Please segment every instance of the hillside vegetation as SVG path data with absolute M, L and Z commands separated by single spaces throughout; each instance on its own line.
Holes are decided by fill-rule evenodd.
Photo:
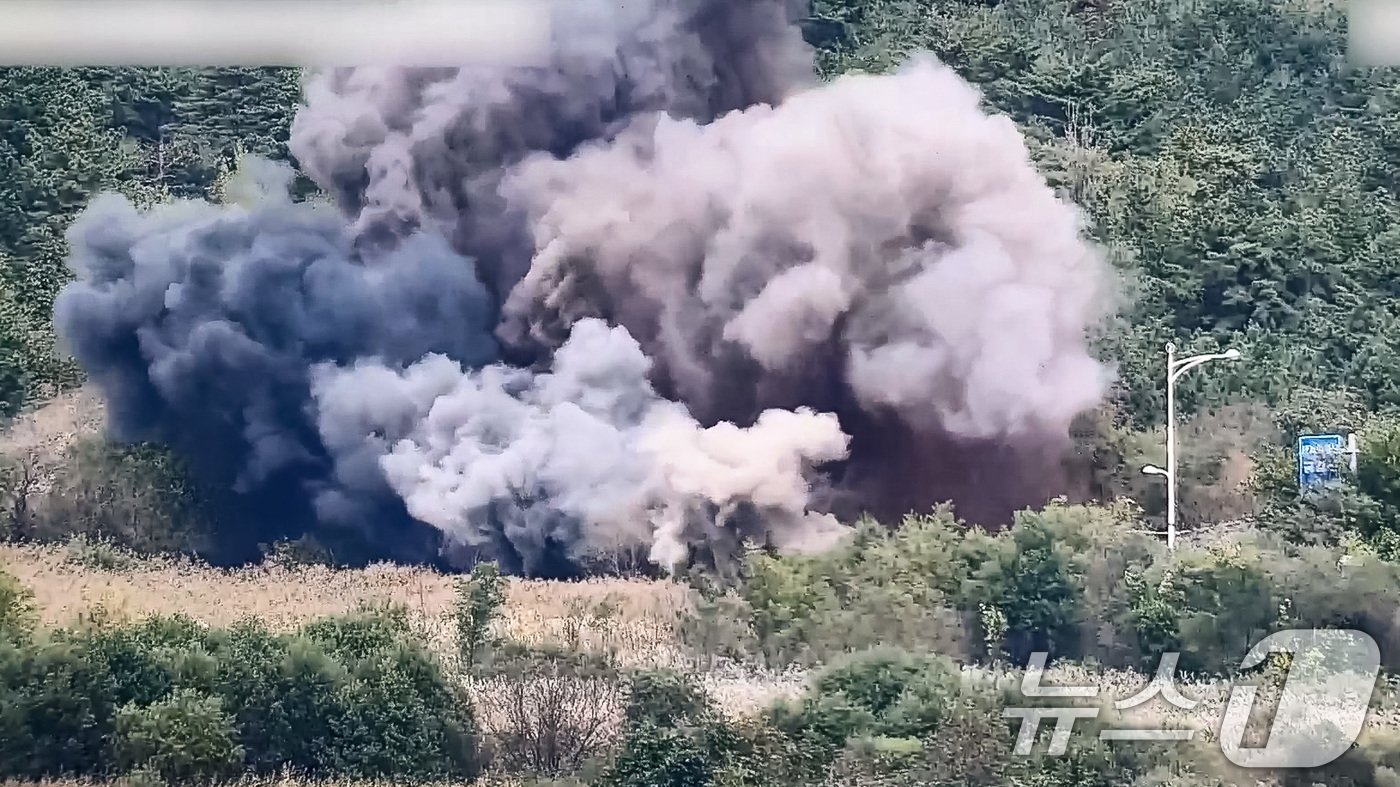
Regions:
M 204 486 L 163 446 L 107 442 L 99 400 L 53 334 L 53 299 L 67 281 L 65 229 L 94 194 L 115 189 L 142 205 L 184 196 L 222 200 L 225 179 L 244 152 L 282 159 L 300 95 L 299 74 L 285 69 L 0 68 L 0 521 L 0 779 L 63 784 L 309 783 L 495 782 L 606 787 L 1013 785 L 1019 787 L 1393 786 L 1400 783 L 1400 729 L 1393 672 L 1400 659 L 1400 343 L 1400 75 L 1347 64 L 1344 3 L 1315 0 L 817 0 L 804 27 L 824 75 L 888 71 L 923 50 L 950 64 L 1021 128 L 1046 179 L 1079 206 L 1122 278 L 1120 307 L 1095 338 L 1096 353 L 1118 370 L 1111 398 L 1075 428 L 1071 493 L 993 533 L 967 526 L 950 506 L 883 523 L 862 520 L 835 550 L 805 557 L 751 550 L 661 581 L 617 576 L 563 584 L 502 577 L 486 562 L 467 577 L 387 564 L 354 567 L 311 539 L 253 545 L 263 562 L 230 569 L 249 548 L 234 492 Z M 1241 772 L 1224 760 L 1212 730 L 1245 651 L 1264 634 L 1288 627 L 1357 627 L 1380 643 L 1385 669 L 1362 742 L 1334 763 L 1314 770 Z M 1066 757 L 1013 755 L 1021 673 L 1032 652 L 1049 652 L 1055 681 L 1106 686 L 1101 719 L 1078 726 Z M 1164 461 L 1163 346 L 1171 340 L 1186 354 L 1238 347 L 1246 360 L 1185 376 L 1179 386 L 1182 548 L 1168 553 L 1160 538 L 1165 502 L 1161 483 L 1137 468 Z M 1095 734 L 1170 652 L 1198 709 L 1149 708 L 1149 720 L 1198 728 L 1193 742 L 1107 746 Z M 1326 429 L 1359 434 L 1358 473 L 1322 492 L 1298 493 L 1292 447 L 1298 435 Z M 1275 690 L 1289 663 L 1282 658 L 1251 675 Z

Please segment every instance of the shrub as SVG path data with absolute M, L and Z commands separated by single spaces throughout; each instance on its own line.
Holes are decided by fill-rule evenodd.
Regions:
M 1236 666 L 1258 637 L 1277 621 L 1278 601 L 1263 570 L 1260 552 L 1251 548 L 1202 550 L 1182 549 L 1177 551 L 1175 562 L 1164 563 L 1161 571 L 1172 571 L 1171 584 L 1174 588 L 1173 604 L 1176 608 L 1175 637 L 1182 650 L 1180 665 L 1183 670 L 1213 673 L 1225 672 Z
M 484 653 L 492 643 L 491 626 L 505 605 L 505 584 L 495 563 L 483 562 L 474 566 L 469 577 L 457 583 L 454 611 L 457 647 L 464 667 L 469 668 L 478 663 Z
M 1039 511 L 1020 512 L 1013 527 L 996 534 L 962 527 L 945 506 L 928 516 L 907 518 L 900 528 L 890 530 L 865 522 L 839 548 L 817 557 L 752 557 L 726 610 L 745 617 L 728 625 L 751 635 L 769 664 L 829 662 L 834 658 L 882 644 L 961 657 L 1025 659 L 1039 649 L 1064 657 L 1093 657 L 1110 664 L 1137 663 L 1137 635 L 1123 576 L 1148 566 L 1164 550 L 1149 537 L 1133 531 L 1141 528 L 1140 513 L 1129 501 L 1107 506 L 1054 503 Z M 700 621 L 692 628 L 713 632 Z
M 955 607 L 960 565 L 949 559 L 963 535 L 950 510 L 945 507 L 926 517 L 910 517 L 894 532 L 872 521 L 861 522 L 846 543 L 822 556 L 776 558 L 766 555 L 750 555 L 733 600 L 717 611 L 746 617 L 736 636 L 719 633 L 737 644 L 755 644 L 767 664 L 816 663 L 883 643 L 916 649 L 960 654 L 966 648 L 963 621 Z
M 220 634 L 218 692 L 225 700 L 225 708 L 234 716 L 250 770 L 263 773 L 286 767 L 310 773 L 334 773 L 341 765 L 331 754 L 338 736 L 337 722 L 345 716 L 341 706 L 344 687 L 349 678 L 349 668 L 309 639 L 280 637 L 253 623 L 242 623 Z
M 1090 530 L 1101 526 L 1092 507 L 1053 504 L 1040 512 L 1018 512 L 1014 525 L 1005 533 L 993 538 L 972 530 L 960 548 L 960 557 L 969 572 L 962 593 L 964 607 L 970 609 L 994 608 L 1004 622 L 1002 651 L 1015 663 L 1024 663 L 1032 652 L 1045 651 L 1053 655 L 1077 656 L 1080 643 L 1079 633 L 1085 605 L 1082 556 L 1093 539 Z M 993 640 L 984 633 L 983 641 Z
M 869 711 L 843 695 L 824 695 L 817 693 L 809 693 L 796 701 L 781 701 L 773 705 L 766 714 L 766 721 L 790 741 L 789 749 L 793 760 L 791 769 L 809 780 L 818 777 L 831 763 L 850 739 L 875 727 L 878 722 Z
M 0 729 L 7 733 L 0 737 L 0 776 L 7 778 L 34 778 L 63 775 L 100 774 L 106 767 L 106 746 L 111 737 L 116 707 L 111 687 L 111 673 L 78 643 L 59 641 L 41 641 L 20 645 L 0 645 Z
M 746 662 L 760 654 L 759 641 L 753 630 L 754 611 L 750 604 L 731 588 L 714 587 L 703 575 L 692 573 L 685 578 L 692 582 L 689 608 L 677 616 L 676 635 L 679 643 L 700 659 L 703 669 L 714 669 L 719 661 Z
M 893 648 L 879 648 L 849 656 L 818 675 L 805 695 L 795 701 L 777 702 L 766 714 L 767 722 L 791 742 L 787 749 L 792 762 L 790 769 L 808 780 L 817 779 L 841 757 L 846 763 L 837 767 L 850 775 L 871 764 L 867 761 L 873 750 L 863 746 L 849 747 L 858 740 L 920 740 L 936 733 L 964 701 L 960 669 L 946 657 L 913 655 Z
M 624 736 L 620 752 L 602 776 L 602 784 L 611 787 L 704 787 L 712 782 L 719 765 L 703 731 L 665 727 L 645 723 L 631 727 Z
M 476 746 L 474 713 L 467 695 L 447 681 L 426 651 L 417 644 L 401 643 L 355 664 L 336 704 L 339 714 L 331 726 L 332 733 L 326 756 L 332 766 L 324 770 L 369 778 L 399 776 L 419 778 L 469 773 L 475 769 Z
M 618 753 L 602 774 L 601 783 L 610 787 L 703 787 L 712 783 L 734 756 L 736 745 L 735 736 L 713 706 L 707 695 L 686 676 L 665 670 L 641 671 L 632 677 L 624 717 L 626 721 Z
M 820 673 L 814 683 L 814 689 L 821 695 L 841 694 L 874 716 L 881 717 L 898 702 L 915 679 L 934 669 L 945 669 L 945 663 L 930 657 L 917 656 L 896 648 L 882 647 L 846 658 Z
M 116 714 L 113 759 L 122 770 L 148 769 L 168 781 L 208 781 L 229 775 L 242 763 L 244 752 L 237 742 L 232 720 L 223 710 L 221 699 L 182 688 L 163 700 L 144 706 L 132 704 L 122 707 Z
M 104 537 L 92 538 L 86 535 L 80 534 L 71 537 L 66 546 L 67 562 L 81 567 L 109 571 L 117 571 L 131 568 L 139 562 L 139 556 Z
M 1007 785 L 1016 783 L 1013 777 L 1017 763 L 1011 752 L 1015 733 L 1001 717 L 999 708 L 981 704 L 956 709 L 937 734 L 923 740 L 922 759 L 912 770 L 916 778 L 905 782 L 933 787 L 960 787 L 964 785 Z
M 0 733 L 0 776 L 108 775 L 110 767 L 188 778 L 217 776 L 230 754 L 256 774 L 289 768 L 320 776 L 401 777 L 424 778 L 475 773 L 475 715 L 463 690 L 451 682 L 422 645 L 407 635 L 401 616 L 383 610 L 319 621 L 297 634 L 275 635 L 256 623 L 242 623 L 228 629 L 209 629 L 184 617 L 152 618 L 135 625 L 107 625 L 58 632 L 33 642 L 0 646 Z M 161 731 L 173 726 L 189 729 L 189 739 Z M 119 741 L 119 756 L 111 756 L 105 741 Z
M 143 553 L 175 552 L 198 553 L 213 547 L 213 507 L 204 490 L 194 484 L 185 466 L 169 450 L 146 444 L 115 446 L 96 439 L 83 439 L 71 446 L 52 479 L 52 487 L 31 505 L 32 510 L 20 536 L 45 541 L 67 541 L 76 535 Z
M 624 691 L 616 677 L 573 668 L 566 660 L 554 660 L 523 674 L 495 679 L 477 693 L 480 721 L 492 766 L 508 772 L 554 775 L 576 772 L 587 762 L 601 755 L 607 747 L 623 713 Z
M 368 658 L 390 649 L 411 636 L 407 608 L 388 604 L 377 606 L 369 605 L 361 608 L 356 614 L 324 618 L 311 622 L 302 628 L 302 635 L 323 648 L 331 657 L 343 662 L 352 662 Z
M 631 675 L 624 713 L 625 722 L 632 725 L 646 723 L 666 727 L 671 727 L 702 721 L 712 713 L 709 698 L 704 692 L 689 676 L 670 670 L 639 670 Z
M 32 592 L 20 583 L 18 579 L 4 570 L 0 570 L 0 641 L 9 640 L 19 641 L 26 638 L 31 634 L 37 618 L 35 605 Z

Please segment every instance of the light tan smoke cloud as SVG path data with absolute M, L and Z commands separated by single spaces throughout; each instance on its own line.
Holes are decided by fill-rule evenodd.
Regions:
M 681 398 L 706 411 L 739 372 L 781 380 L 786 369 L 825 363 L 867 411 L 893 409 L 912 428 L 929 427 L 973 439 L 1064 433 L 1072 417 L 1098 403 L 1109 373 L 1086 352 L 1086 332 L 1108 306 L 1109 267 L 1082 234 L 1080 211 L 1057 198 L 1033 166 L 1021 135 L 1008 118 L 986 114 L 976 91 L 949 69 L 925 57 L 888 76 L 853 75 L 794 96 L 776 107 L 756 106 L 706 124 L 664 118 L 636 125 L 615 142 L 592 144 L 565 161 L 537 155 L 507 177 L 501 192 L 531 216 L 537 254 L 506 308 L 519 329 L 550 343 L 577 317 L 605 313 L 626 324 L 663 366 Z M 735 345 L 756 365 L 725 367 Z

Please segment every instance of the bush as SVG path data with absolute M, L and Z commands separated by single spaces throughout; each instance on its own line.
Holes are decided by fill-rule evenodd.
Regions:
M 141 553 L 200 553 L 214 548 L 214 506 L 204 490 L 193 483 L 186 467 L 169 450 L 146 444 L 115 446 L 98 439 L 83 439 L 71 446 L 53 476 L 50 490 L 28 504 L 28 515 L 15 535 L 25 539 L 65 542 L 76 536 Z
M 505 603 L 505 584 L 495 563 L 483 562 L 474 566 L 468 579 L 457 581 L 454 611 L 458 652 L 464 667 L 469 669 L 477 664 L 492 644 L 491 627 L 496 618 L 500 615 Z
M 202 695 L 192 690 L 183 689 L 156 703 L 143 706 L 133 704 L 122 707 L 116 714 L 113 757 L 119 768 L 127 772 L 141 766 L 168 781 L 210 781 L 230 774 L 242 764 L 244 752 L 237 742 L 232 719 L 224 712 L 220 698 Z
M 888 766 L 885 743 L 905 741 L 896 747 L 909 756 L 908 743 L 934 735 L 965 701 L 960 669 L 946 657 L 914 655 L 888 646 L 852 655 L 818 674 L 808 692 L 798 700 L 778 702 L 765 714 L 768 723 L 788 739 L 789 770 L 801 774 L 804 780 L 817 780 L 832 765 L 848 776 L 870 765 L 869 758 L 881 759 L 880 769 Z
M 1180 668 L 1187 671 L 1222 673 L 1235 668 L 1253 643 L 1277 621 L 1279 601 L 1262 567 L 1261 555 L 1253 549 L 1217 549 L 1208 551 L 1178 550 L 1176 562 L 1164 565 L 1173 572 L 1171 583 L 1175 587 L 1176 637 L 1181 649 Z
M 631 674 L 624 713 L 626 723 L 633 725 L 646 723 L 666 727 L 672 727 L 700 722 L 706 719 L 713 713 L 708 696 L 689 676 L 670 670 L 641 670 Z
M 736 744 L 733 732 L 719 715 L 706 694 L 686 676 L 665 669 L 636 672 L 630 681 L 629 694 L 624 714 L 625 724 L 618 753 L 602 774 L 601 783 L 610 787 L 703 787 L 712 783 L 734 756 Z
M 665 727 L 647 723 L 634 726 L 627 731 L 618 754 L 605 773 L 601 782 L 609 787 L 704 787 L 711 784 L 719 765 L 714 751 L 703 731 Z
M 817 557 L 751 557 L 727 610 L 748 618 L 728 624 L 750 635 L 769 664 L 824 662 L 880 644 L 959 657 L 1025 659 L 1037 649 L 1068 657 L 1094 656 L 1109 664 L 1133 664 L 1138 660 L 1136 637 L 1123 576 L 1148 565 L 1163 550 L 1148 537 L 1130 531 L 1142 527 L 1136 509 L 1128 504 L 1101 506 L 1053 503 L 1041 511 L 1020 513 L 1013 527 L 996 534 L 964 529 L 945 506 L 928 516 L 910 517 L 894 531 L 864 522 L 839 548 Z M 693 621 L 690 629 L 725 638 L 713 622 Z
M 934 671 L 957 673 L 946 661 L 932 657 L 914 655 L 896 648 L 884 647 L 846 658 L 820 673 L 814 682 L 814 691 L 823 696 L 841 694 L 875 717 L 883 717 L 904 695 L 906 691 L 918 678 Z
M 104 538 L 90 538 L 85 535 L 76 535 L 70 539 L 66 547 L 67 562 L 81 567 L 109 571 L 118 571 L 130 568 L 139 562 L 140 556 Z
M 47 776 L 99 774 L 105 771 L 107 743 L 111 738 L 116 707 L 112 690 L 111 672 L 92 658 L 77 642 L 43 641 L 24 645 L 0 645 L 0 732 L 0 776 L 7 778 L 38 778 Z
M 980 539 L 975 532 L 964 544 L 970 570 L 966 600 L 995 608 L 1004 617 L 1005 627 L 999 643 L 1002 651 L 1016 663 L 1023 663 L 1033 652 L 1047 651 L 1052 655 L 1073 655 L 1076 648 L 1078 628 L 1082 613 L 1082 586 L 1077 579 L 1073 545 L 1057 537 L 1056 528 L 1042 515 L 1027 513 L 1021 515 L 1005 537 Z
M 0 776 L 110 775 L 113 768 L 165 776 L 209 778 L 223 772 L 229 757 L 256 774 L 289 768 L 319 776 L 423 778 L 475 774 L 475 722 L 470 702 L 421 645 L 406 634 L 401 617 L 382 610 L 320 621 L 295 634 L 275 635 L 254 622 L 213 630 L 181 617 L 153 618 L 134 625 L 110 625 L 58 632 L 30 643 L 0 646 L 0 733 Z M 119 756 L 108 756 L 110 741 L 117 741 Z M 188 732 L 165 734 L 175 726 Z
M 910 517 L 895 531 L 869 520 L 860 523 L 845 544 L 825 554 L 809 557 L 750 555 L 733 598 L 713 612 L 747 617 L 722 629 L 710 621 L 692 619 L 690 629 L 711 633 L 714 638 L 741 646 L 755 645 L 763 661 L 770 665 L 825 663 L 842 654 L 859 651 L 882 643 L 918 650 L 961 654 L 966 648 L 965 623 L 957 607 L 961 564 L 949 559 L 965 535 L 950 509 L 944 507 L 925 517 Z
M 0 570 L 0 641 L 10 640 L 17 641 L 25 639 L 31 634 L 37 618 L 35 605 L 32 592 L 21 584 L 18 579 L 4 570 Z
M 547 661 L 524 673 L 492 680 L 477 692 L 480 722 L 491 765 L 506 772 L 554 775 L 573 773 L 604 753 L 623 714 L 624 691 L 617 677 L 579 668 L 565 659 Z

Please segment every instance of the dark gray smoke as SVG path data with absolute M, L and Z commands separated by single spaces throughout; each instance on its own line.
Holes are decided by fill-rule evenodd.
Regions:
M 467 261 L 435 233 L 415 233 L 375 260 L 353 259 L 344 223 L 333 209 L 291 203 L 287 195 L 292 173 L 286 166 L 254 161 L 263 182 L 252 189 L 250 209 L 185 201 L 143 212 L 118 195 L 99 195 L 70 229 L 71 265 L 79 280 L 62 292 L 54 316 L 74 352 L 106 395 L 111 428 L 118 439 L 160 441 L 180 448 L 202 471 L 260 502 L 256 516 L 272 533 L 316 520 L 383 554 L 422 554 L 422 526 L 395 512 L 392 496 L 369 455 L 366 465 L 347 455 L 338 465 L 322 444 L 310 406 L 308 368 L 320 362 L 347 363 L 368 355 L 403 365 L 436 351 L 475 365 L 495 359 L 490 299 Z
M 291 143 L 300 166 L 333 196 L 340 215 L 286 200 L 287 170 L 268 170 L 240 208 L 182 203 L 145 214 L 110 196 L 96 201 L 71 233 L 77 282 L 59 299 L 58 325 L 108 396 L 119 435 L 174 443 L 259 505 L 265 529 L 349 541 L 366 557 L 493 556 L 518 573 L 563 574 L 608 551 L 640 549 L 660 566 L 682 562 L 694 546 L 721 553 L 748 537 L 785 549 L 818 549 L 842 531 L 830 513 L 895 515 L 950 498 L 970 517 L 989 523 L 1063 490 L 1052 472 L 1071 418 L 1099 400 L 1108 374 L 1085 350 L 1085 332 L 1108 304 L 1108 268 L 1082 236 L 1078 212 L 1049 191 L 1010 121 L 983 113 L 976 93 L 948 69 L 923 59 L 890 76 L 851 76 L 817 87 L 795 20 L 801 9 L 786 0 L 574 0 L 559 6 L 551 62 L 527 68 L 341 69 L 312 77 Z
M 291 147 L 303 169 L 332 194 L 353 221 L 354 234 L 364 243 L 386 243 L 418 227 L 431 226 L 446 233 L 461 252 L 490 259 L 481 273 L 502 297 L 529 266 L 528 246 L 518 214 L 497 193 L 497 184 L 510 167 L 534 152 L 564 158 L 586 141 L 608 139 L 630 124 L 651 122 L 656 112 L 706 122 L 730 110 L 780 100 L 794 90 L 814 83 L 811 54 L 794 23 L 802 11 L 802 0 L 571 0 L 557 4 L 553 53 L 549 65 L 527 68 L 396 69 L 378 68 L 339 69 L 313 76 L 306 86 L 308 103 L 294 120 Z

